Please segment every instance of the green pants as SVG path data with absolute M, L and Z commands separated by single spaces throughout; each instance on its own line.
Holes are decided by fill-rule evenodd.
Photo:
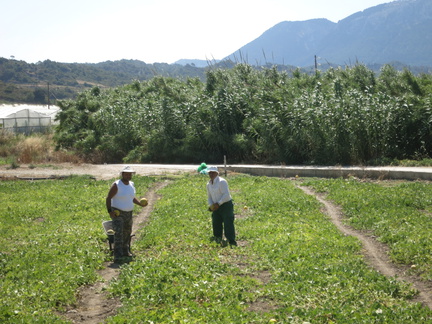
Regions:
M 235 234 L 234 219 L 234 207 L 232 201 L 228 201 L 220 206 L 216 211 L 212 212 L 212 220 L 213 234 L 215 238 L 221 238 L 224 233 L 226 238 L 231 245 L 237 245 L 236 240 Z

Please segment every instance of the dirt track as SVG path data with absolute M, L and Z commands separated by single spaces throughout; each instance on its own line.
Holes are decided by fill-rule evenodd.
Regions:
M 107 318 L 114 315 L 117 309 L 121 304 L 119 300 L 108 297 L 105 289 L 108 285 L 110 281 L 118 276 L 120 272 L 120 266 L 112 262 L 106 262 L 103 269 L 97 272 L 103 280 L 91 286 L 86 286 L 81 288 L 78 293 L 79 301 L 75 308 L 70 308 L 65 314 L 61 314 L 74 323 L 87 323 L 92 324 L 101 323 Z M 159 197 L 157 191 L 169 183 L 167 179 L 166 181 L 157 183 L 147 192 L 146 196 L 148 204 L 138 215 L 134 216 L 132 234 L 135 235 L 139 229 L 143 227 L 146 223 L 155 203 Z
M 123 169 L 124 165 L 118 164 L 106 164 L 102 165 L 82 164 L 63 163 L 61 164 L 49 165 L 42 167 L 31 168 L 29 165 L 22 165 L 18 168 L 14 169 L 10 169 L 9 166 L 0 166 L 0 178 L 44 178 L 77 175 L 89 175 L 94 177 L 99 180 L 106 180 L 118 177 L 121 170 Z M 172 165 L 150 164 L 134 164 L 130 166 L 140 175 L 152 175 L 175 174 L 187 172 L 196 172 L 198 166 L 190 165 Z
M 320 194 L 317 194 L 309 188 L 298 186 L 307 194 L 312 195 L 323 204 L 323 212 L 328 215 L 330 219 L 341 232 L 346 235 L 353 236 L 360 240 L 363 246 L 363 251 L 366 261 L 372 267 L 381 273 L 386 276 L 393 277 L 399 280 L 411 283 L 414 288 L 418 290 L 419 294 L 415 301 L 420 302 L 425 306 L 432 309 L 432 283 L 429 283 L 422 281 L 414 276 L 410 276 L 406 274 L 408 268 L 407 266 L 397 265 L 391 262 L 388 256 L 388 247 L 369 235 L 353 229 L 343 223 L 344 216 L 339 207 L 326 200 L 324 196 Z

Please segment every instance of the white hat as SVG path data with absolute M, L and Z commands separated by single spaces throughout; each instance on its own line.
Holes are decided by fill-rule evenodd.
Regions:
M 125 166 L 121 172 L 119 173 L 128 172 L 135 174 L 135 171 L 133 169 L 132 170 L 130 166 Z
M 218 168 L 216 166 L 212 166 L 207 168 L 207 172 L 214 172 L 219 173 Z

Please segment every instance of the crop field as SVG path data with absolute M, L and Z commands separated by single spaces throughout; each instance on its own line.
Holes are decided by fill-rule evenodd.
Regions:
M 110 297 L 118 299 L 122 305 L 115 315 L 106 319 L 106 323 L 426 323 L 432 321 L 432 311 L 416 300 L 418 293 L 411 284 L 382 274 L 368 265 L 364 257 L 362 246 L 358 239 L 341 233 L 322 210 L 322 204 L 313 196 L 305 194 L 299 187 L 306 185 L 340 206 L 346 217 L 346 223 L 359 230 L 366 231 L 388 246 L 390 258 L 426 284 L 432 280 L 431 243 L 432 184 L 424 182 L 364 182 L 353 179 L 282 179 L 229 174 L 228 179 L 235 206 L 238 248 L 223 248 L 210 241 L 211 229 L 210 214 L 207 210 L 205 186 L 208 178 L 200 174 L 173 177 L 169 185 L 159 190 L 160 199 L 156 203 L 148 221 L 138 232 L 133 248 L 135 255 L 133 262 L 122 265 L 119 276 L 111 281 L 106 290 Z M 68 323 L 64 313 L 68 306 L 77 303 L 77 288 L 100 281 L 96 271 L 111 259 L 101 224 L 107 218 L 104 202 L 111 181 L 96 181 L 84 176 L 57 181 L 0 181 L 0 230 L 0 323 Z M 134 181 L 142 196 L 158 178 L 135 176 Z
M 96 181 L 88 177 L 72 177 L 63 181 L 40 180 L 32 182 L 18 181 L 0 181 L 0 194 L 1 198 L 0 211 L 0 289 L 0 322 L 23 323 L 50 323 L 61 322 L 55 312 L 76 301 L 75 293 L 78 287 L 98 281 L 96 271 L 110 256 L 106 250 L 105 235 L 101 229 L 103 220 L 107 220 L 105 200 L 111 181 Z M 154 179 L 148 178 L 136 178 L 134 183 L 145 191 Z

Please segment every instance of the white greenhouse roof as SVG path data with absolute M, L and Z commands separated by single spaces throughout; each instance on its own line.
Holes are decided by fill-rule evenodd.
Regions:
M 32 117 L 36 118 L 41 117 L 49 117 L 53 120 L 60 109 L 58 106 L 50 105 L 48 109 L 48 105 L 28 105 L 24 104 L 10 105 L 4 104 L 0 106 L 0 118 L 6 118 L 27 117 L 32 118 Z

